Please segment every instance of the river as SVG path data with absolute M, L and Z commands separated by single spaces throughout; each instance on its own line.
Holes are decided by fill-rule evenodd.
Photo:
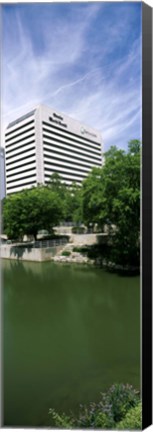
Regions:
M 66 265 L 51 263 L 36 263 L 2 260 L 3 342 L 3 350 L 4 426 L 43 426 L 48 425 L 48 411 L 50 407 L 66 413 L 70 410 L 77 412 L 80 404 L 100 400 L 100 393 L 116 382 L 131 383 L 135 388 L 140 389 L 140 280 L 139 276 L 131 277 L 124 277 L 108 273 L 100 269 L 78 265 Z

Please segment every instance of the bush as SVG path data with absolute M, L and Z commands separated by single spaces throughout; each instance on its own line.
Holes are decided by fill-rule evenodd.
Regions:
M 80 407 L 79 417 L 76 422 L 76 427 L 81 428 L 93 428 L 110 429 L 114 427 L 114 424 L 113 419 L 111 414 L 110 412 L 108 416 L 107 409 L 105 413 L 100 404 L 92 403 L 90 403 L 89 407 L 84 406 Z
M 110 388 L 106 394 L 102 394 L 102 406 L 110 410 L 113 417 L 115 423 L 120 421 L 125 415 L 130 408 L 135 407 L 138 403 L 139 399 L 138 392 L 130 385 L 119 384 L 115 384 Z
M 141 429 L 141 406 L 139 396 L 137 391 L 133 389 L 132 385 L 115 384 L 105 393 L 101 394 L 101 401 L 98 403 L 90 403 L 88 407 L 84 405 L 80 406 L 80 410 L 76 419 L 72 414 L 68 417 L 65 413 L 61 414 L 56 413 L 52 408 L 48 413 L 52 415 L 53 426 L 66 428 L 70 428 L 74 427 L 79 428 L 90 428 L 97 429 L 95 428 L 106 429 Z
M 71 252 L 69 251 L 64 250 L 61 255 L 64 256 L 70 256 L 71 254 Z
M 135 429 L 133 430 L 140 429 L 138 430 L 142 429 L 142 405 L 140 401 L 138 404 L 138 405 L 133 408 L 130 409 L 127 413 L 122 421 L 118 423 L 116 428 L 119 429 Z
M 87 255 L 88 249 L 87 247 L 77 247 L 77 246 L 73 248 L 73 252 L 79 252 L 77 253 L 85 254 L 86 253 Z
M 109 415 L 103 412 L 99 412 L 95 417 L 94 427 L 96 428 L 105 429 L 113 429 L 114 425 L 114 423 L 112 417 L 113 416 L 107 416 Z
M 74 421 L 69 417 L 64 414 L 66 413 L 64 413 L 60 415 L 57 413 L 56 412 L 54 409 L 50 409 L 49 412 L 49 414 L 51 414 L 53 421 L 54 425 L 53 426 L 62 428 L 67 429 L 71 429 L 73 426 Z

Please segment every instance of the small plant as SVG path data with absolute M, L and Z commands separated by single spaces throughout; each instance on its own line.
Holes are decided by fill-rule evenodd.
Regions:
M 94 427 L 96 428 L 107 429 L 113 429 L 114 425 L 114 423 L 112 417 L 113 416 L 107 416 L 109 415 L 103 412 L 99 412 L 95 417 Z
M 106 394 L 102 394 L 102 403 L 103 407 L 110 409 L 115 423 L 120 421 L 125 415 L 130 408 L 134 407 L 138 404 L 139 400 L 139 396 L 137 391 L 130 385 L 126 384 L 127 385 L 121 384 L 115 384 L 110 388 Z
M 88 248 L 86 247 L 77 247 L 77 246 L 73 248 L 73 252 L 77 252 L 83 254 L 87 254 L 88 250 Z
M 81 248 L 80 248 L 76 246 L 77 247 L 73 247 L 73 252 L 80 252 Z
M 115 384 L 105 393 L 101 393 L 101 399 L 99 403 L 90 403 L 89 406 L 84 405 L 80 405 L 80 410 L 79 410 L 77 418 L 74 417 L 72 412 L 70 416 L 68 416 L 64 413 L 60 414 L 56 413 L 55 410 L 51 409 L 49 410 L 49 414 L 51 414 L 53 424 L 51 423 L 52 426 L 69 429 L 73 427 L 77 428 L 108 429 L 141 429 L 141 405 L 140 401 L 139 394 L 131 385 Z
M 71 255 L 71 252 L 69 251 L 65 251 L 67 250 L 63 251 L 61 255 L 63 256 L 67 256 L 67 257 Z
M 116 428 L 120 430 L 126 429 L 130 430 L 132 429 L 137 430 L 141 430 L 142 428 L 142 405 L 140 401 L 138 404 L 138 405 L 128 411 L 123 420 L 117 424 Z
M 53 420 L 54 426 L 57 427 L 63 428 L 66 429 L 71 429 L 73 426 L 74 421 L 69 417 L 63 413 L 61 415 L 57 413 L 54 409 L 49 409 L 49 415 L 51 415 Z
M 80 428 L 93 428 L 110 429 L 114 427 L 114 424 L 113 419 L 111 413 L 108 414 L 107 409 L 106 411 L 101 407 L 101 403 L 98 404 L 94 403 L 90 403 L 89 407 L 83 406 L 80 407 L 79 417 L 76 423 L 76 426 Z

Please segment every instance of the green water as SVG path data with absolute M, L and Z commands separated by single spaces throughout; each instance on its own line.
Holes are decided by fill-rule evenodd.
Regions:
M 78 411 L 79 404 L 99 400 L 101 391 L 105 390 L 115 382 L 131 383 L 136 388 L 140 388 L 140 277 L 121 277 L 90 267 L 62 265 L 51 263 L 23 263 L 15 261 L 3 260 L 2 264 L 3 276 L 3 339 L 4 415 L 4 426 L 40 426 L 48 424 L 48 410 L 51 406 L 60 411 Z

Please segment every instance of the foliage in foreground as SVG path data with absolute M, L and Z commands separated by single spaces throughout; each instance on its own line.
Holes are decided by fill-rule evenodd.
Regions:
M 133 408 L 132 408 L 128 411 L 126 415 L 122 421 L 118 423 L 118 429 L 122 429 L 120 430 L 127 429 L 135 429 L 133 430 L 139 429 L 141 428 L 142 416 L 142 407 L 140 401 L 139 404 Z
M 54 427 L 71 429 L 72 428 L 113 429 L 141 429 L 141 404 L 138 392 L 130 385 L 119 384 L 115 384 L 109 389 L 107 393 L 101 393 L 101 399 L 99 403 L 92 403 L 88 406 L 80 405 L 80 410 L 77 417 L 73 416 L 73 414 L 69 415 L 69 416 L 64 413 L 60 414 L 53 409 L 49 410 L 50 419 L 51 426 Z

